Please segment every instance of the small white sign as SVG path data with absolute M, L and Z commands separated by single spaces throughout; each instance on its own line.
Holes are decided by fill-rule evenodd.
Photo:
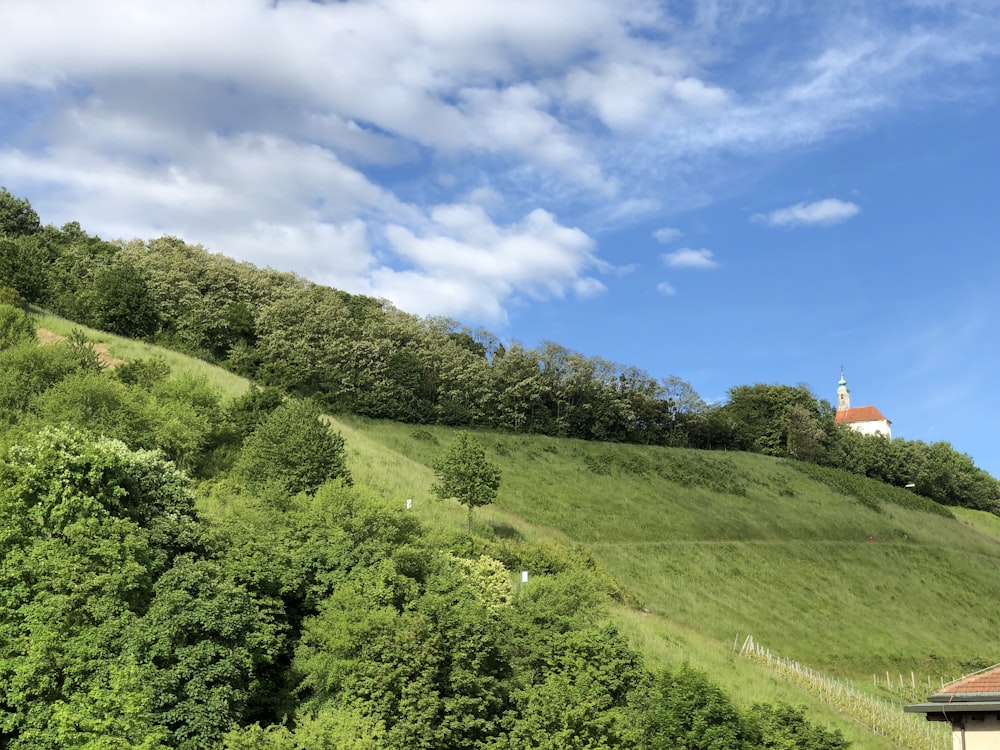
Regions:
M 521 583 L 526 583 L 528 580 L 528 571 L 524 570 L 525 571 L 521 571 Z
M 406 509 L 409 510 L 412 508 L 412 498 L 407 498 L 406 501 Z

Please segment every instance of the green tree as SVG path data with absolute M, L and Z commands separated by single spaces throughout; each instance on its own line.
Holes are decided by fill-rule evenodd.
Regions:
M 44 430 L 29 443 L 10 449 L 0 462 L 0 652 L 0 744 L 9 749 L 53 750 L 70 747 L 154 747 L 159 733 L 147 709 L 150 697 L 125 649 L 138 618 L 151 600 L 153 581 L 171 566 L 175 557 L 197 545 L 196 521 L 186 479 L 156 452 L 133 452 L 117 440 L 91 440 L 76 431 Z
M 518 345 L 513 345 L 508 349 L 495 354 L 490 368 L 492 398 L 493 426 L 506 430 L 530 432 L 544 432 L 549 430 L 551 422 L 549 408 L 551 389 L 540 368 L 538 353 L 534 350 L 526 350 Z
M 384 560 L 369 566 L 335 589 L 316 616 L 306 621 L 300 646 L 296 653 L 296 667 L 304 677 L 302 688 L 311 696 L 309 707 L 358 706 L 386 728 L 382 747 L 389 749 L 473 750 L 498 733 L 505 710 L 510 666 L 503 647 L 500 623 L 477 599 L 468 578 L 449 558 L 408 550 L 405 561 Z
M 146 614 L 134 623 L 128 647 L 129 655 L 142 667 L 153 692 L 152 713 L 158 723 L 170 730 L 173 745 L 184 750 L 195 750 L 217 746 L 226 731 L 243 720 L 252 695 L 261 690 L 258 678 L 285 648 L 280 601 L 270 597 L 255 595 L 233 579 L 217 561 L 183 555 L 155 582 L 153 599 Z
M 148 285 L 138 269 L 129 263 L 119 263 L 100 273 L 94 281 L 92 290 L 93 300 L 93 318 L 98 328 L 120 335 L 135 338 L 151 337 L 159 328 L 159 312 Z
M 31 319 L 22 309 L 6 304 L 0 304 L 0 350 L 8 349 L 24 343 L 34 342 L 36 338 L 35 328 Z
M 436 462 L 433 467 L 438 481 L 432 488 L 435 495 L 442 499 L 454 498 L 468 508 L 468 530 L 471 535 L 473 508 L 488 505 L 495 500 L 501 482 L 501 472 L 499 467 L 488 460 L 482 446 L 470 437 L 469 433 L 462 431 L 458 438 Z
M 846 750 L 851 746 L 838 729 L 831 731 L 807 721 L 802 707 L 793 707 L 783 702 L 776 705 L 764 704 L 755 704 L 746 715 L 745 722 L 755 748 L 762 750 Z
M 253 383 L 246 393 L 230 402 L 225 413 L 226 419 L 242 440 L 248 437 L 265 421 L 268 416 L 284 402 L 285 398 L 279 389 L 271 387 L 260 388 Z
M 10 286 L 4 286 L 0 285 L 0 305 L 7 305 L 18 309 L 25 310 L 28 304 L 27 300 L 22 296 L 18 290 Z
M 79 354 L 71 345 L 64 343 L 42 346 L 30 342 L 8 349 L 0 349 L 0 422 L 6 421 L 12 423 L 19 421 L 25 414 L 33 399 L 69 375 L 83 369 Z
M 705 674 L 687 665 L 676 669 L 665 671 L 656 680 L 645 717 L 646 747 L 652 750 L 736 750 L 743 747 L 748 735 L 740 713 L 720 688 L 710 682 Z
M 321 394 L 329 403 L 350 405 L 354 398 L 354 383 L 359 374 L 351 365 L 356 361 L 352 351 L 358 339 L 368 340 L 360 335 L 350 309 L 335 291 L 324 287 L 310 286 L 284 296 L 261 310 L 258 321 L 259 329 L 257 347 L 262 357 L 262 374 L 269 384 L 306 394 Z
M 88 237 L 77 225 L 67 224 L 61 231 L 47 226 L 41 232 L 39 241 L 44 245 L 51 259 L 46 269 L 47 282 L 43 304 L 52 311 L 64 317 L 86 324 L 97 324 L 94 314 L 94 286 L 96 278 L 115 264 L 119 248 L 96 237 Z
M 751 386 L 737 386 L 729 389 L 729 402 L 719 409 L 734 422 L 733 442 L 736 449 L 783 457 L 795 457 L 797 453 L 807 460 L 813 460 L 820 454 L 824 437 L 823 422 L 832 420 L 832 411 L 824 408 L 805 385 L 796 386 L 756 384 Z
M 18 236 L 34 234 L 40 230 L 40 219 L 27 199 L 14 197 L 5 187 L 0 187 L 0 235 Z
M 130 390 L 123 384 L 106 374 L 81 371 L 69 375 L 32 400 L 31 410 L 43 424 L 56 424 L 71 425 L 80 430 L 121 440 L 132 448 L 152 449 L 156 447 L 153 430 L 153 415 L 149 407 L 147 394 Z
M 48 273 L 50 262 L 50 256 L 48 250 L 40 240 L 38 235 L 14 236 L 5 236 L 0 232 L 0 279 L 4 285 L 14 289 L 29 302 L 38 303 L 45 298 L 49 284 Z
M 300 492 L 313 493 L 326 481 L 339 478 L 350 483 L 350 474 L 346 465 L 344 438 L 323 421 L 320 409 L 313 401 L 304 399 L 290 399 L 271 412 L 256 431 L 247 439 L 234 467 L 234 474 L 255 491 L 266 491 L 293 495 Z

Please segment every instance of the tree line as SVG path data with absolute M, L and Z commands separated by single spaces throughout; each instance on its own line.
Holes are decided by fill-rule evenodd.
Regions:
M 487 329 L 472 330 L 446 318 L 422 318 L 400 311 L 387 301 L 317 285 L 294 274 L 254 267 L 170 237 L 110 243 L 86 234 L 75 222 L 60 228 L 43 225 L 28 201 L 0 192 L 0 301 L 37 305 L 69 319 L 118 334 L 143 339 L 198 356 L 268 386 L 315 399 L 325 410 L 407 422 L 479 427 L 584 439 L 718 450 L 745 450 L 840 468 L 913 490 L 940 503 L 1000 512 L 1000 483 L 948 444 L 862 436 L 835 422 L 832 406 L 802 386 L 759 384 L 732 387 L 724 404 L 706 404 L 689 384 L 677 376 L 655 377 L 641 369 L 582 354 L 550 341 L 533 348 L 502 342 Z

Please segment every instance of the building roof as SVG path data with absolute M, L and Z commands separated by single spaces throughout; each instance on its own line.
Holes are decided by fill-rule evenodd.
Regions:
M 990 695 L 1000 700 L 1000 664 L 974 674 L 955 681 L 942 688 L 937 695 L 958 697 L 974 695 L 979 696 Z
M 838 423 L 843 423 L 848 424 L 861 422 L 880 421 L 888 422 L 887 418 L 879 412 L 877 408 L 873 406 L 860 406 L 836 411 L 835 420 Z
M 949 715 L 954 716 L 965 713 L 1000 712 L 1000 665 L 996 665 L 950 683 L 928 699 L 928 703 L 905 706 L 904 710 L 908 712 L 928 714 L 928 718 L 947 719 Z

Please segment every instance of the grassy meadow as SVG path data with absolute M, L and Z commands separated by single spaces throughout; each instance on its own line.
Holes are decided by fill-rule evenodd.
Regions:
M 479 523 L 511 527 L 529 539 L 567 541 L 580 546 L 601 562 L 643 609 L 727 646 L 750 634 L 780 654 L 844 678 L 860 680 L 887 671 L 949 679 L 996 662 L 1000 651 L 1000 616 L 994 604 L 1000 594 L 1000 518 L 964 509 L 954 519 L 885 502 L 875 507 L 839 493 L 801 473 L 791 463 L 758 455 L 601 444 L 542 437 L 477 433 L 478 438 L 505 473 L 496 505 L 477 511 Z M 450 438 L 450 430 L 344 418 L 339 421 L 357 462 L 366 463 L 368 450 L 377 460 L 368 466 L 387 490 L 419 499 L 438 518 L 443 512 L 431 498 L 429 465 Z M 461 524 L 462 510 L 452 507 L 451 523 Z M 892 490 L 871 481 L 875 493 Z
M 111 357 L 127 361 L 156 357 L 164 360 L 175 374 L 203 377 L 227 399 L 235 398 L 248 390 L 249 381 L 222 368 L 209 365 L 197 358 L 164 348 L 151 346 L 140 341 L 93 329 L 51 314 L 35 311 L 33 314 L 37 327 L 66 338 L 75 330 L 82 330 L 87 340 L 105 349 Z

